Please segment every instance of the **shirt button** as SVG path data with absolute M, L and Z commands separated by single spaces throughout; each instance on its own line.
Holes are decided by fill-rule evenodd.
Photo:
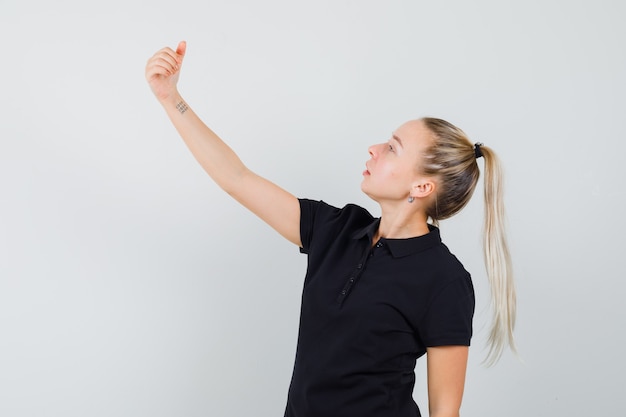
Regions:
M 341 295 L 345 295 L 346 294 L 346 290 L 345 289 L 341 291 Z
M 351 283 L 355 282 L 354 281 L 354 278 L 350 278 L 349 281 Z
M 362 264 L 360 262 L 357 266 L 357 269 L 361 269 L 362 268 Z

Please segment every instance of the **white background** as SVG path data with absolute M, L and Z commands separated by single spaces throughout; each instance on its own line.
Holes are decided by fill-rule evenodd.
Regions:
M 482 368 L 489 311 L 488 292 L 480 247 L 482 208 L 480 192 L 464 212 L 441 225 L 443 238 L 473 274 L 479 301 L 462 415 L 483 417 L 619 415 L 624 409 L 625 342 L 624 185 L 626 90 L 626 5 L 618 0 L 347 1 L 109 1 L 105 2 L 0 0 L 0 37 L 3 41 L 0 75 L 0 415 L 4 417 L 49 416 L 282 416 L 293 363 L 305 256 L 220 191 L 196 164 L 150 92 L 143 75 L 146 60 L 157 50 L 186 38 L 189 48 L 179 88 L 191 106 L 257 171 L 300 197 L 323 199 L 332 204 L 359 203 L 377 214 L 377 206 L 359 191 L 368 145 L 384 141 L 403 121 L 427 115 L 446 118 L 500 153 L 506 169 L 509 234 L 517 277 L 519 301 L 517 339 L 523 362 L 507 353 L 495 368 Z M 419 361 L 415 397 L 427 415 L 424 362 Z

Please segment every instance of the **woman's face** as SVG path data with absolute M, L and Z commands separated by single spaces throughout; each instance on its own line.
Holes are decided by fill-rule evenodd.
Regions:
M 431 135 L 421 120 L 413 120 L 404 124 L 394 131 L 388 142 L 370 146 L 369 150 L 370 158 L 366 163 L 366 169 L 363 173 L 363 180 L 361 186 L 362 191 L 376 201 L 380 203 L 384 201 L 397 201 L 406 200 L 416 182 L 420 180 L 419 167 L 421 155 L 431 142 Z

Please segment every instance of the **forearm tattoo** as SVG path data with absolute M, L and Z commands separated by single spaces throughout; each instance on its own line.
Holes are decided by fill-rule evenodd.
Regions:
M 179 111 L 182 114 L 186 112 L 189 109 L 187 105 L 182 101 L 176 105 L 176 107 Z

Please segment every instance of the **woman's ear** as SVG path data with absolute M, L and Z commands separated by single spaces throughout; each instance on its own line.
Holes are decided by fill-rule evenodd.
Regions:
M 434 193 L 436 187 L 435 183 L 431 180 L 427 179 L 423 179 L 413 184 L 411 195 L 416 198 L 425 198 Z

